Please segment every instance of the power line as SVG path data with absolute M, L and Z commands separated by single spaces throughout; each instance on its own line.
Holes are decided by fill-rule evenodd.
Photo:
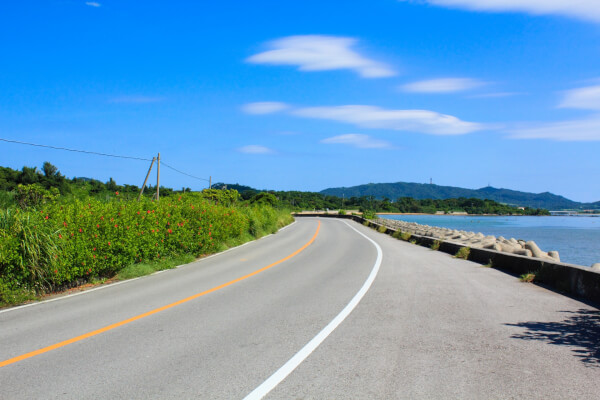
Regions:
M 144 161 L 152 161 L 151 159 L 145 158 L 136 157 L 119 155 L 111 154 L 82 150 L 46 145 L 32 143 L 19 141 L 0 138 L 0 141 L 8 142 L 11 143 L 20 144 L 38 147 L 48 148 L 57 150 L 61 150 L 82 153 L 88 154 L 92 154 L 102 156 L 118 158 L 139 160 Z
M 84 150 L 74 149 L 69 148 L 46 145 L 39 144 L 7 139 L 0 138 L 0 141 L 17 144 L 27 145 L 31 146 L 47 148 L 58 150 L 68 151 L 95 155 L 118 158 L 127 159 L 131 159 L 145 161 L 153 161 L 152 159 L 146 158 L 127 156 L 104 153 L 97 152 Z M 208 179 L 197 177 L 179 170 L 169 165 L 161 160 L 161 164 L 174 171 L 183 175 L 199 180 L 210 182 L 210 180 Z
M 192 178 L 205 181 L 210 182 L 209 179 L 201 178 L 188 174 L 177 169 L 169 165 L 163 161 L 161 159 L 161 164 L 174 171 Z

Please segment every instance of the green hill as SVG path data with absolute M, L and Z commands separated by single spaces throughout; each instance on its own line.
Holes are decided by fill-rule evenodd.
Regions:
M 542 208 L 550 210 L 556 210 L 573 209 L 577 210 L 588 209 L 600 209 L 600 202 L 592 203 L 581 203 L 570 200 L 564 197 L 547 192 L 537 194 L 506 189 L 500 189 L 489 186 L 479 189 L 468 189 L 457 187 L 414 183 L 398 182 L 396 183 L 372 183 L 350 187 L 330 188 L 321 191 L 322 194 L 348 198 L 353 197 L 372 196 L 377 199 L 389 199 L 393 201 L 403 197 L 411 197 L 417 199 L 429 199 L 470 198 L 487 199 L 510 205 L 535 208 Z

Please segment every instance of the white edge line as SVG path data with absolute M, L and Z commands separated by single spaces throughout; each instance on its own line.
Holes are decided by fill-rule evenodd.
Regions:
M 352 229 L 372 243 L 377 248 L 377 258 L 369 276 L 360 289 L 351 300 L 337 316 L 299 351 L 289 360 L 273 374 L 244 398 L 244 400 L 252 400 L 261 399 L 265 396 L 279 384 L 311 354 L 346 318 L 354 309 L 362 299 L 371 286 L 378 273 L 382 260 L 382 251 L 380 246 L 374 241 L 353 227 L 345 221 L 342 221 Z
M 4 309 L 5 310 L 0 310 L 0 314 L 18 310 L 25 308 L 39 305 L 65 299 L 93 292 L 99 290 L 134 281 L 144 277 L 142 276 L 105 285 L 71 294 L 50 299 Z M 244 246 L 258 241 L 273 235 L 273 233 L 228 249 L 222 252 L 216 253 L 211 255 L 189 263 L 176 266 L 174 269 L 195 263 L 198 263 L 203 261 L 226 253 Z M 145 276 L 152 276 L 170 270 L 160 270 Z M 278 230 L 277 233 L 296 223 L 298 221 L 294 220 L 295 221 Z

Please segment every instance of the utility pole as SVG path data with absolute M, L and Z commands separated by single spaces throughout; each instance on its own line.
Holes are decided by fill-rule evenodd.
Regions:
M 210 176 L 209 179 L 209 189 L 212 189 L 212 176 Z
M 142 195 L 146 185 L 148 179 L 154 163 L 156 159 L 156 157 L 153 157 L 148 171 L 141 189 L 138 197 L 138 201 L 140 201 Z
M 160 173 L 160 153 L 158 153 L 157 162 L 157 180 L 156 193 L 156 197 L 157 203 L 159 200 L 159 191 Z

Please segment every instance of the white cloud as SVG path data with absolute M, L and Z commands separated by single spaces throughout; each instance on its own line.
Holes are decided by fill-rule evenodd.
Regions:
M 511 138 L 520 139 L 549 139 L 559 141 L 600 141 L 600 115 L 595 115 L 585 119 L 546 123 L 509 130 Z
M 248 114 L 268 114 L 278 112 L 288 108 L 287 104 L 279 102 L 252 102 L 254 103 L 249 103 L 242 106 L 243 111 Z
M 571 90 L 566 92 L 565 96 L 559 106 L 559 107 L 564 108 L 589 109 L 590 110 L 600 110 L 600 85 L 595 86 L 590 86 Z
M 165 100 L 165 98 L 161 97 L 130 95 L 132 96 L 122 96 L 113 98 L 108 101 L 111 103 L 125 103 L 136 104 L 153 103 L 160 102 Z
M 306 35 L 302 36 L 292 36 L 279 39 L 269 43 L 271 50 L 260 53 L 247 58 L 247 62 L 262 64 L 298 66 L 300 71 L 321 71 L 328 70 L 349 69 L 354 71 L 364 78 L 376 78 L 392 76 L 396 74 L 391 68 L 384 64 L 364 57 L 351 48 L 358 42 L 353 38 L 317 35 Z
M 527 94 L 528 93 L 520 92 L 493 92 L 489 93 L 486 93 L 468 96 L 470 98 L 499 98 L 516 96 L 523 95 Z
M 424 93 L 449 93 L 469 90 L 486 84 L 483 82 L 475 79 L 467 78 L 438 78 L 440 79 L 435 79 L 419 81 L 407 84 L 401 87 L 404 91 Z
M 237 151 L 242 153 L 249 154 L 269 154 L 273 153 L 273 150 L 264 146 L 258 145 L 249 145 L 238 148 Z
M 427 0 L 428 3 L 443 6 L 463 8 L 470 10 L 494 12 L 524 12 L 537 15 L 546 14 L 555 14 L 568 16 L 596 22 L 600 22 L 600 7 L 597 0 L 491 0 Z
M 302 108 L 292 111 L 292 114 L 303 117 L 325 119 L 348 123 L 365 128 L 387 129 L 416 132 L 440 135 L 453 135 L 464 134 L 484 129 L 482 124 L 463 121 L 453 116 L 426 110 L 387 110 L 375 106 L 359 105 L 345 105 L 343 106 L 319 107 Z
M 100 7 L 101 5 L 100 3 L 96 2 L 86 2 L 84 3 L 88 6 L 95 7 Z
M 375 139 L 367 135 L 361 134 L 345 134 L 343 135 L 335 136 L 321 140 L 321 143 L 334 144 L 344 144 L 353 146 L 359 148 L 388 148 L 392 146 L 389 143 L 381 140 Z

